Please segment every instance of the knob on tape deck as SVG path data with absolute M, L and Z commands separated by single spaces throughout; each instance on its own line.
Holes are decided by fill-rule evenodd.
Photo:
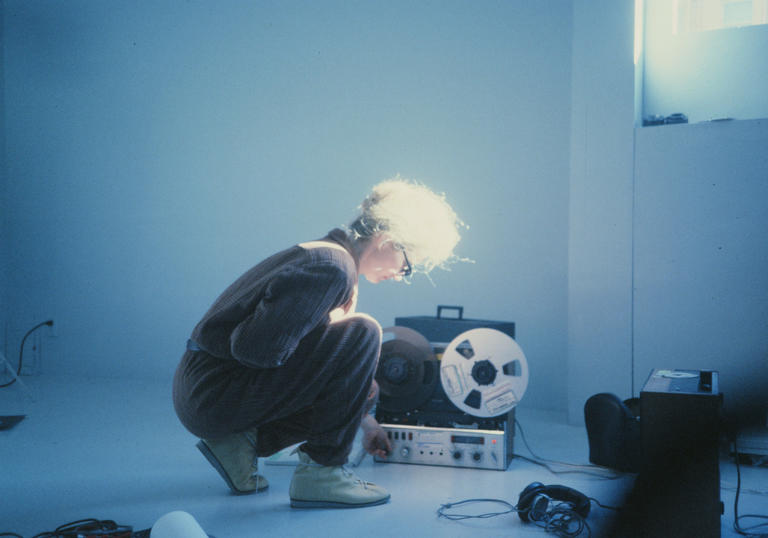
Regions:
M 514 340 L 516 324 L 509 322 L 463 319 L 463 307 L 439 306 L 436 318 L 419 316 L 395 318 L 395 326 L 384 329 L 385 339 L 375 378 L 380 386 L 380 397 L 375 416 L 385 430 L 393 447 L 392 453 L 386 458 L 375 457 L 376 461 L 505 470 L 512 456 L 514 429 L 514 408 L 522 398 L 528 384 L 528 366 L 523 352 Z M 458 317 L 445 318 L 440 314 L 443 309 L 458 310 Z

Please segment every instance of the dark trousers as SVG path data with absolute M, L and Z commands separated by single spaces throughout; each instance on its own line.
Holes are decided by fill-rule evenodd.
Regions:
M 196 436 L 211 439 L 258 427 L 258 456 L 267 456 L 298 442 L 306 441 L 302 448 L 315 462 L 325 465 L 339 465 L 346 462 L 358 427 L 373 378 L 381 346 L 381 327 L 372 317 L 357 313 L 345 320 L 315 329 L 304 338 L 294 353 L 280 368 L 252 369 L 234 360 L 217 358 L 203 351 L 186 351 L 174 377 L 173 396 L 176 412 L 184 426 Z

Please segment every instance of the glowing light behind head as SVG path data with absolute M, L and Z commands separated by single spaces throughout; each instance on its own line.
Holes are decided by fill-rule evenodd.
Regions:
M 453 252 L 460 239 L 458 228 L 465 225 L 458 217 L 443 195 L 435 193 L 422 184 L 403 179 L 398 176 L 375 185 L 362 204 L 360 216 L 351 224 L 351 232 L 357 237 L 369 237 L 383 232 L 390 240 L 404 248 L 413 266 L 413 270 L 427 273 L 436 267 L 445 268 L 450 263 L 459 259 Z

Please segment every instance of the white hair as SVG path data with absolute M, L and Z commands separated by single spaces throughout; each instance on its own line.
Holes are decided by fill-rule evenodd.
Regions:
M 446 268 L 448 264 L 459 259 L 453 252 L 460 239 L 458 228 L 465 225 L 446 201 L 444 194 L 438 194 L 421 184 L 397 177 L 376 184 L 360 206 L 360 215 L 348 226 L 354 238 L 368 238 L 381 233 L 405 251 L 410 261 L 421 271 L 427 273 L 435 267 Z

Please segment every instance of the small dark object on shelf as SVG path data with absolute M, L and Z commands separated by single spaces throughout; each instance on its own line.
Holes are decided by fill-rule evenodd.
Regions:
M 666 117 L 664 123 L 667 124 L 671 124 L 688 123 L 688 119 L 686 115 L 682 113 L 675 113 Z

